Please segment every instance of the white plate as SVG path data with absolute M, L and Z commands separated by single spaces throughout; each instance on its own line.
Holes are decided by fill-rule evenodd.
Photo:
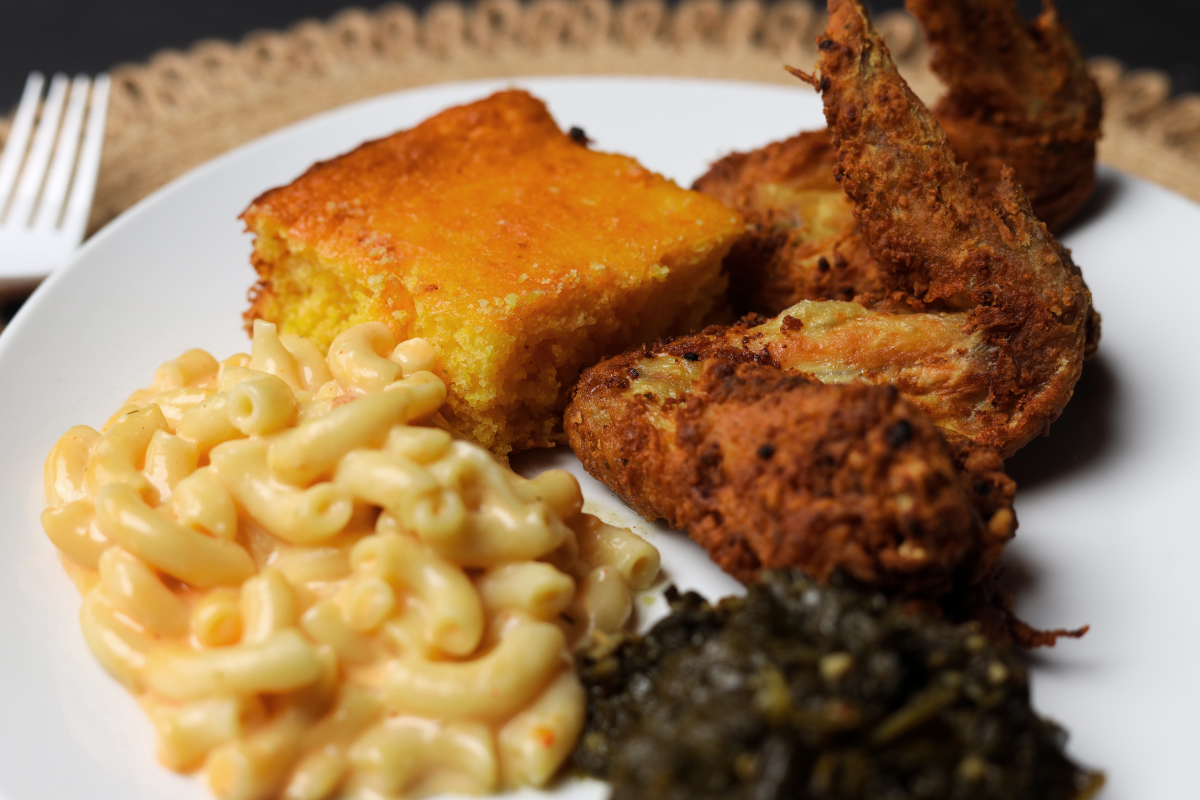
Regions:
M 234 151 L 158 192 L 102 231 L 33 295 L 0 340 L 0 800 L 206 798 L 198 782 L 171 774 L 154 763 L 151 732 L 140 709 L 95 663 L 82 642 L 76 619 L 79 601 L 40 528 L 42 460 L 56 438 L 72 424 L 100 425 L 132 389 L 147 384 L 157 364 L 197 345 L 221 357 L 249 347 L 239 319 L 253 275 L 238 215 L 263 189 L 288 182 L 313 163 L 515 82 L 547 100 L 561 126 L 581 125 L 600 149 L 626 153 L 687 185 L 716 157 L 822 125 L 819 101 L 809 90 L 702 81 L 600 78 L 476 82 L 401 93 L 320 116 Z M 1025 579 L 1018 609 L 1035 626 L 1093 625 L 1088 636 L 1033 655 L 1035 705 L 1071 730 L 1070 754 L 1110 775 L 1104 798 L 1190 800 L 1200 797 L 1200 771 L 1194 765 L 1200 737 L 1200 646 L 1196 631 L 1200 600 L 1200 525 L 1196 508 L 1200 422 L 1195 408 L 1200 386 L 1190 355 L 1198 330 L 1186 305 L 1200 294 L 1200 266 L 1195 243 L 1200 207 L 1145 182 L 1104 171 L 1090 211 L 1066 236 L 1105 316 L 1101 355 L 1087 367 L 1076 397 L 1049 439 L 1036 441 L 1009 463 L 1019 490 L 1020 532 L 1008 555 Z M 672 580 L 714 595 L 736 587 L 677 534 L 654 533 Z M 605 488 L 583 475 L 586 495 L 646 529 Z M 572 455 L 555 451 L 526 458 L 526 467 L 568 463 L 582 476 Z M 599 785 L 571 784 L 561 791 L 575 797 L 603 797 Z

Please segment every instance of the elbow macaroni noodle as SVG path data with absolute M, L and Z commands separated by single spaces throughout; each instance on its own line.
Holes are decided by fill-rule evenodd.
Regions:
M 80 617 L 86 643 L 106 670 L 137 696 L 154 724 L 161 763 L 177 771 L 201 770 L 221 800 L 321 800 L 337 795 L 408 798 L 446 791 L 481 793 L 548 782 L 571 752 L 584 723 L 585 695 L 573 669 L 572 650 L 592 635 L 617 632 L 630 618 L 632 593 L 648 586 L 658 574 L 659 553 L 639 537 L 583 513 L 579 485 L 567 472 L 549 471 L 529 481 L 509 471 L 484 450 L 438 425 L 446 393 L 431 346 L 418 338 L 396 345 L 386 325 L 355 325 L 333 341 L 327 360 L 307 339 L 278 336 L 272 324 L 254 324 L 252 352 L 219 362 L 194 349 L 158 368 L 151 388 L 136 392 L 100 432 L 77 425 L 60 439 L 46 459 L 44 529 L 84 597 Z

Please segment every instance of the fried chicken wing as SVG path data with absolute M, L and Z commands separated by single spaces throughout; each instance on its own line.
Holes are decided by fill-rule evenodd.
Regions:
M 898 286 L 926 308 L 965 315 L 962 332 L 965 337 L 978 336 L 985 368 L 976 376 L 987 383 L 987 396 L 959 426 L 980 426 L 971 439 L 997 447 L 1006 457 L 1048 427 L 1068 401 L 1082 366 L 1091 315 L 1091 296 L 1070 256 L 1038 220 L 1007 169 L 990 198 L 981 197 L 976 183 L 957 161 L 943 131 L 899 75 L 885 45 L 870 24 L 865 9 L 855 0 L 830 0 L 830 23 L 820 45 L 820 85 L 828 123 L 838 155 L 838 173 L 843 190 L 853 200 L 860 231 L 873 255 Z
M 862 240 L 853 213 L 853 204 L 845 195 L 834 176 L 837 156 L 828 129 L 803 133 L 749 153 L 734 153 L 713 164 L 709 171 L 694 183 L 694 188 L 743 213 L 747 234 L 733 247 L 723 263 L 730 279 L 727 297 L 736 315 L 754 312 L 773 315 L 801 300 L 851 300 L 867 306 L 882 306 L 895 290 Z
M 948 89 L 933 111 L 960 161 L 965 162 L 985 193 L 1000 185 L 1004 166 L 1010 167 L 1038 217 L 1052 230 L 1058 230 L 1088 199 L 1095 182 L 1095 146 L 1100 133 L 1101 96 L 1081 54 L 1051 0 L 1043 0 L 1041 13 L 1027 25 L 1013 0 L 906 0 L 906 6 L 923 28 L 931 56 L 930 65 Z
M 823 579 L 840 569 L 867 583 L 907 597 L 916 606 L 954 620 L 975 619 L 992 638 L 1031 647 L 1053 645 L 1059 636 L 1079 636 L 1087 629 L 1037 631 L 1014 617 L 1011 597 L 997 586 L 1001 552 L 1017 527 L 1012 505 L 1016 489 L 995 449 L 939 430 L 891 387 L 854 383 L 830 386 L 779 368 L 768 350 L 749 347 L 744 324 L 738 338 L 722 327 L 648 346 L 602 362 L 583 373 L 563 421 L 570 442 L 585 467 L 648 519 L 665 518 L 704 546 L 720 566 L 747 583 L 765 569 L 794 566 Z
M 1090 299 L 1076 266 L 1035 216 L 1008 172 L 990 198 L 981 196 L 929 111 L 910 93 L 858 0 L 831 0 L 829 27 L 820 44 L 820 79 L 809 78 L 822 89 L 841 188 L 852 202 L 862 239 L 892 284 L 908 298 L 909 313 L 895 313 L 848 302 L 802 300 L 769 321 L 753 319 L 652 345 L 603 362 L 583 373 L 564 418 L 568 439 L 586 468 L 648 517 L 663 517 L 702 543 L 722 566 L 744 580 L 764 568 L 798 567 L 820 578 L 842 569 L 861 580 L 913 596 L 991 594 L 998 554 L 1015 528 L 1011 485 L 1000 461 L 1047 427 L 1068 400 L 1083 358 Z M 1002 602 L 998 605 L 1010 631 L 1019 628 Z
M 822 580 L 840 569 L 871 585 L 970 614 L 996 632 L 1028 646 L 1051 643 L 1067 631 L 1037 632 L 1018 622 L 994 580 L 1000 553 L 1015 528 L 1012 482 L 1002 472 L 1002 460 L 1052 423 L 1069 398 L 1084 357 L 1091 298 L 1071 258 L 1036 217 L 1008 170 L 991 196 L 982 196 L 930 112 L 910 93 L 858 0 L 831 0 L 829 27 L 820 43 L 820 79 L 802 75 L 822 90 L 840 188 L 851 202 L 862 240 L 892 289 L 904 296 L 904 313 L 838 300 L 801 300 L 768 321 L 752 315 L 733 326 L 715 326 L 608 359 L 584 372 L 565 414 L 564 430 L 586 469 L 649 518 L 663 517 L 702 544 L 722 567 L 746 581 L 765 568 L 797 567 Z M 770 179 L 789 177 L 769 158 L 742 166 Z M 783 143 L 818 160 L 830 158 L 817 140 Z M 799 192 L 827 190 L 815 180 Z
M 933 56 L 932 65 L 949 89 L 934 111 L 958 158 L 988 195 L 999 185 L 1002 166 L 1009 165 L 1037 215 L 1053 230 L 1061 227 L 1086 199 L 1094 186 L 1095 142 L 1099 135 L 1100 96 L 1071 37 L 1048 1 L 1041 15 L 1027 26 L 1012 0 L 909 0 L 909 8 L 925 29 Z M 803 133 L 749 153 L 735 153 L 719 160 L 694 186 L 744 214 L 748 233 L 726 259 L 733 311 L 773 315 L 801 300 L 849 300 L 874 308 L 904 312 L 908 300 L 873 259 L 850 212 L 850 204 L 834 177 L 836 156 L 828 129 Z M 1100 331 L 1096 316 L 1088 348 L 1094 350 Z
M 956 460 L 936 427 L 893 388 L 856 383 L 829 386 L 761 362 L 770 356 L 714 338 L 700 340 L 686 337 L 608 360 L 584 373 L 564 420 L 570 441 L 586 468 L 648 518 L 664 517 L 704 546 L 720 566 L 745 582 L 764 569 L 798 567 L 823 580 L 839 568 L 871 585 L 918 597 L 937 597 L 990 576 L 1015 526 L 1011 481 L 998 469 L 999 457 L 968 447 Z
M 938 123 L 903 81 L 860 5 L 834 0 L 827 35 L 821 40 L 820 81 L 834 150 L 840 188 L 852 202 L 860 236 L 907 313 L 884 312 L 882 303 L 801 300 L 764 325 L 707 334 L 767 354 L 774 363 L 830 383 L 858 380 L 895 386 L 941 428 L 995 448 L 1006 458 L 1048 427 L 1067 403 L 1082 366 L 1091 316 L 1090 295 L 1069 255 L 1033 215 L 1026 199 L 1008 173 L 990 197 L 981 195 L 975 182 L 956 158 Z M 759 167 L 761 175 L 777 175 L 778 162 Z

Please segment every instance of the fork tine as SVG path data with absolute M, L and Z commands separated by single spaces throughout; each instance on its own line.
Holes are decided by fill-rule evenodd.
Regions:
M 104 141 L 106 115 L 110 89 L 110 80 L 108 74 L 102 73 L 93 80 L 90 102 L 87 113 L 87 121 L 71 191 L 62 222 L 62 232 L 72 243 L 77 244 L 82 241 L 87 224 L 100 165 L 101 152 Z
M 86 75 L 78 75 L 71 84 L 70 93 L 53 157 L 42 193 L 33 221 L 33 228 L 41 230 L 50 230 L 57 227 L 68 191 L 71 175 L 79 152 L 80 138 L 90 81 Z
M 29 75 L 19 104 L 17 109 L 6 145 L 0 159 L 0 220 L 4 219 L 4 210 L 8 206 L 11 193 L 24 158 L 42 90 L 45 81 L 42 73 L 34 72 Z
M 69 79 L 60 72 L 53 77 L 32 144 L 13 197 L 12 205 L 7 218 L 8 223 L 22 228 L 27 225 L 44 180 L 46 169 L 57 133 Z

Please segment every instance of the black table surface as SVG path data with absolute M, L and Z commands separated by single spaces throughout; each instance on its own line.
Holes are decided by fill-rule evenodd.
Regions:
M 214 37 L 235 41 L 256 28 L 283 29 L 303 18 L 325 19 L 347 5 L 346 0 L 207 0 L 203 2 L 164 2 L 160 0 L 0 0 L 0 111 L 15 106 L 27 74 L 33 70 L 95 73 L 122 62 L 143 61 L 162 48 L 184 48 L 197 40 Z M 1109 55 L 1121 59 L 1128 67 L 1151 67 L 1166 71 L 1178 91 L 1200 90 L 1200 50 L 1195 43 L 1200 27 L 1200 3 L 1195 0 L 1056 0 L 1061 13 L 1068 22 L 1087 55 Z M 902 6 L 902 0 L 867 0 L 874 11 Z M 1019 0 L 1023 10 L 1032 15 L 1041 0 Z M 380 6 L 380 2 L 358 3 L 368 9 Z M 429 0 L 415 0 L 414 7 L 423 8 Z

